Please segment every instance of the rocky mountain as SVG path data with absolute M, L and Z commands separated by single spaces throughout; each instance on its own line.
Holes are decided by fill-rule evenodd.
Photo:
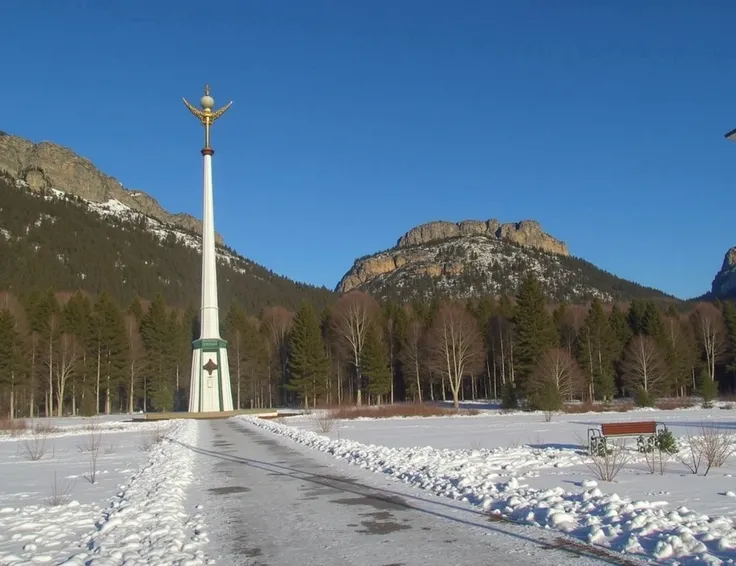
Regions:
M 84 160 L 73 159 L 67 167 L 62 160 L 56 166 L 68 176 L 44 177 L 55 181 L 39 181 L 35 173 L 26 171 L 22 179 L 0 172 L 0 288 L 23 293 L 33 289 L 65 291 L 82 290 L 94 294 L 105 290 L 124 306 L 135 296 L 150 300 L 160 292 L 169 305 L 183 307 L 200 305 L 201 237 L 187 228 L 200 224 L 195 220 L 181 222 L 183 216 L 171 215 L 154 206 L 152 215 L 140 212 L 140 199 L 137 208 L 113 197 L 103 201 L 83 198 L 79 195 L 91 178 L 105 179 L 86 168 Z M 334 294 L 329 290 L 295 282 L 280 276 L 241 256 L 227 246 L 217 245 L 219 291 L 221 310 L 236 302 L 255 315 L 264 306 L 281 305 L 295 310 L 304 299 L 320 308 L 333 300 Z M 68 171 L 84 166 L 85 170 L 78 176 Z M 103 199 L 106 193 L 94 192 L 95 199 Z M 34 190 L 27 179 L 39 183 Z M 166 222 L 173 217 L 180 222 Z M 67 189 L 67 181 L 75 192 Z M 104 190 L 99 185 L 94 191 Z M 46 182 L 54 185 L 47 189 Z
M 87 159 L 76 154 L 72 150 L 47 141 L 36 143 L 0 131 L 0 173 L 5 173 L 15 180 L 23 182 L 25 187 L 33 191 L 41 191 L 55 188 L 62 189 L 65 193 L 79 197 L 90 203 L 105 203 L 111 200 L 116 200 L 130 209 L 166 224 L 180 227 L 189 232 L 201 233 L 201 222 L 189 214 L 179 213 L 173 214 L 163 209 L 155 199 L 143 191 L 124 188 L 119 181 L 101 172 Z M 218 234 L 217 241 L 222 244 L 222 239 Z
M 581 302 L 597 297 L 606 302 L 642 298 L 678 300 L 662 292 L 621 279 L 581 259 L 571 256 L 565 243 L 544 232 L 538 222 L 532 220 L 503 224 L 494 219 L 485 221 L 470 220 L 457 223 L 443 221 L 427 223 L 412 229 L 399 239 L 395 248 L 358 259 L 337 285 L 338 292 L 361 289 L 381 298 L 407 300 L 416 297 L 447 296 L 463 298 L 485 295 L 514 294 L 523 274 L 528 270 L 536 271 L 551 299 Z
M 486 236 L 492 239 L 502 240 L 552 253 L 568 256 L 569 252 L 565 243 L 545 233 L 537 221 L 529 220 L 524 220 L 520 222 L 501 224 L 496 218 L 485 221 L 468 220 L 456 223 L 444 221 L 438 221 L 426 223 L 412 229 L 399 239 L 397 243 L 397 248 L 405 248 L 460 237 L 478 235 Z
M 732 247 L 726 253 L 721 268 L 716 275 L 712 283 L 710 295 L 714 298 L 732 298 L 736 297 L 736 247 Z

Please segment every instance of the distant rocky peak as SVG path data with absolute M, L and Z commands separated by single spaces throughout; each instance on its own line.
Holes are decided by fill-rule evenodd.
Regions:
M 736 294 L 736 247 L 731 247 L 725 254 L 721 268 L 716 275 L 712 283 L 711 293 L 714 297 L 723 298 L 733 298 Z
M 568 256 L 569 252 L 566 244 L 543 231 L 539 222 L 532 220 L 523 220 L 519 222 L 502 224 L 496 219 L 483 220 L 465 220 L 457 223 L 446 221 L 436 221 L 423 224 L 410 230 L 397 241 L 397 248 L 404 248 L 454 238 L 467 236 L 480 235 L 495 239 L 504 240 L 526 247 L 539 249 L 545 252 Z
M 104 203 L 112 199 L 121 202 L 136 211 L 165 223 L 174 225 L 196 234 L 201 234 L 201 221 L 188 214 L 172 214 L 165 210 L 156 199 L 142 191 L 125 189 L 120 182 L 98 170 L 90 160 L 80 156 L 68 148 L 46 141 L 35 143 L 20 137 L 0 132 L 0 173 L 6 173 L 17 181 L 21 181 L 30 189 L 34 191 L 57 189 L 74 195 L 92 203 Z M 222 238 L 217 234 L 217 242 L 222 244 Z

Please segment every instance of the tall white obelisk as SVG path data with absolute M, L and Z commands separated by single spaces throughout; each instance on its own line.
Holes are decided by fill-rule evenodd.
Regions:
M 227 342 L 220 337 L 216 265 L 212 168 L 212 159 L 214 152 L 210 144 L 211 125 L 231 106 L 232 102 L 214 112 L 214 103 L 208 84 L 200 101 L 201 110 L 194 107 L 184 98 L 184 103 L 193 115 L 199 119 L 205 130 L 205 143 L 202 150 L 204 171 L 203 223 L 202 236 L 202 286 L 200 320 L 200 338 L 193 342 L 193 352 L 189 404 L 189 412 L 221 412 L 234 410 L 227 352 Z

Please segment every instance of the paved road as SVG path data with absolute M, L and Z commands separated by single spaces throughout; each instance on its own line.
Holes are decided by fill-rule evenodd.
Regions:
M 553 547 L 556 537 L 541 529 L 491 522 L 488 517 L 462 503 L 440 498 L 392 480 L 383 475 L 360 469 L 243 422 L 235 420 L 200 421 L 197 469 L 198 481 L 192 492 L 193 503 L 202 502 L 210 540 L 207 554 L 221 565 L 326 566 L 502 565 L 506 566 L 551 564 L 583 566 L 622 563 Z

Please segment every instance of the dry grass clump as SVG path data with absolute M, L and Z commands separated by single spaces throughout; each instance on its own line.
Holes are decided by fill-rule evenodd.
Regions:
M 662 410 L 673 410 L 677 409 L 690 408 L 696 405 L 691 399 L 685 398 L 668 398 L 666 399 L 661 399 L 655 402 L 655 408 Z
M 589 401 L 581 403 L 567 403 L 563 405 L 562 412 L 569 414 L 595 413 L 610 412 L 627 412 L 633 410 L 635 407 L 634 403 L 629 401 L 617 403 L 593 403 Z
M 0 434 L 7 434 L 11 436 L 18 436 L 28 429 L 28 425 L 25 419 L 11 419 L 7 417 L 0 418 Z
M 61 428 L 50 422 L 46 421 L 42 421 L 34 424 L 33 428 L 34 434 L 41 434 L 45 435 L 54 434 L 61 432 Z
M 480 411 L 473 409 L 460 409 L 448 408 L 436 405 L 421 403 L 404 403 L 375 406 L 344 406 L 331 409 L 329 412 L 331 418 L 337 420 L 346 420 L 360 418 L 382 418 L 405 417 L 428 417 L 462 415 L 467 416 L 480 414 Z

